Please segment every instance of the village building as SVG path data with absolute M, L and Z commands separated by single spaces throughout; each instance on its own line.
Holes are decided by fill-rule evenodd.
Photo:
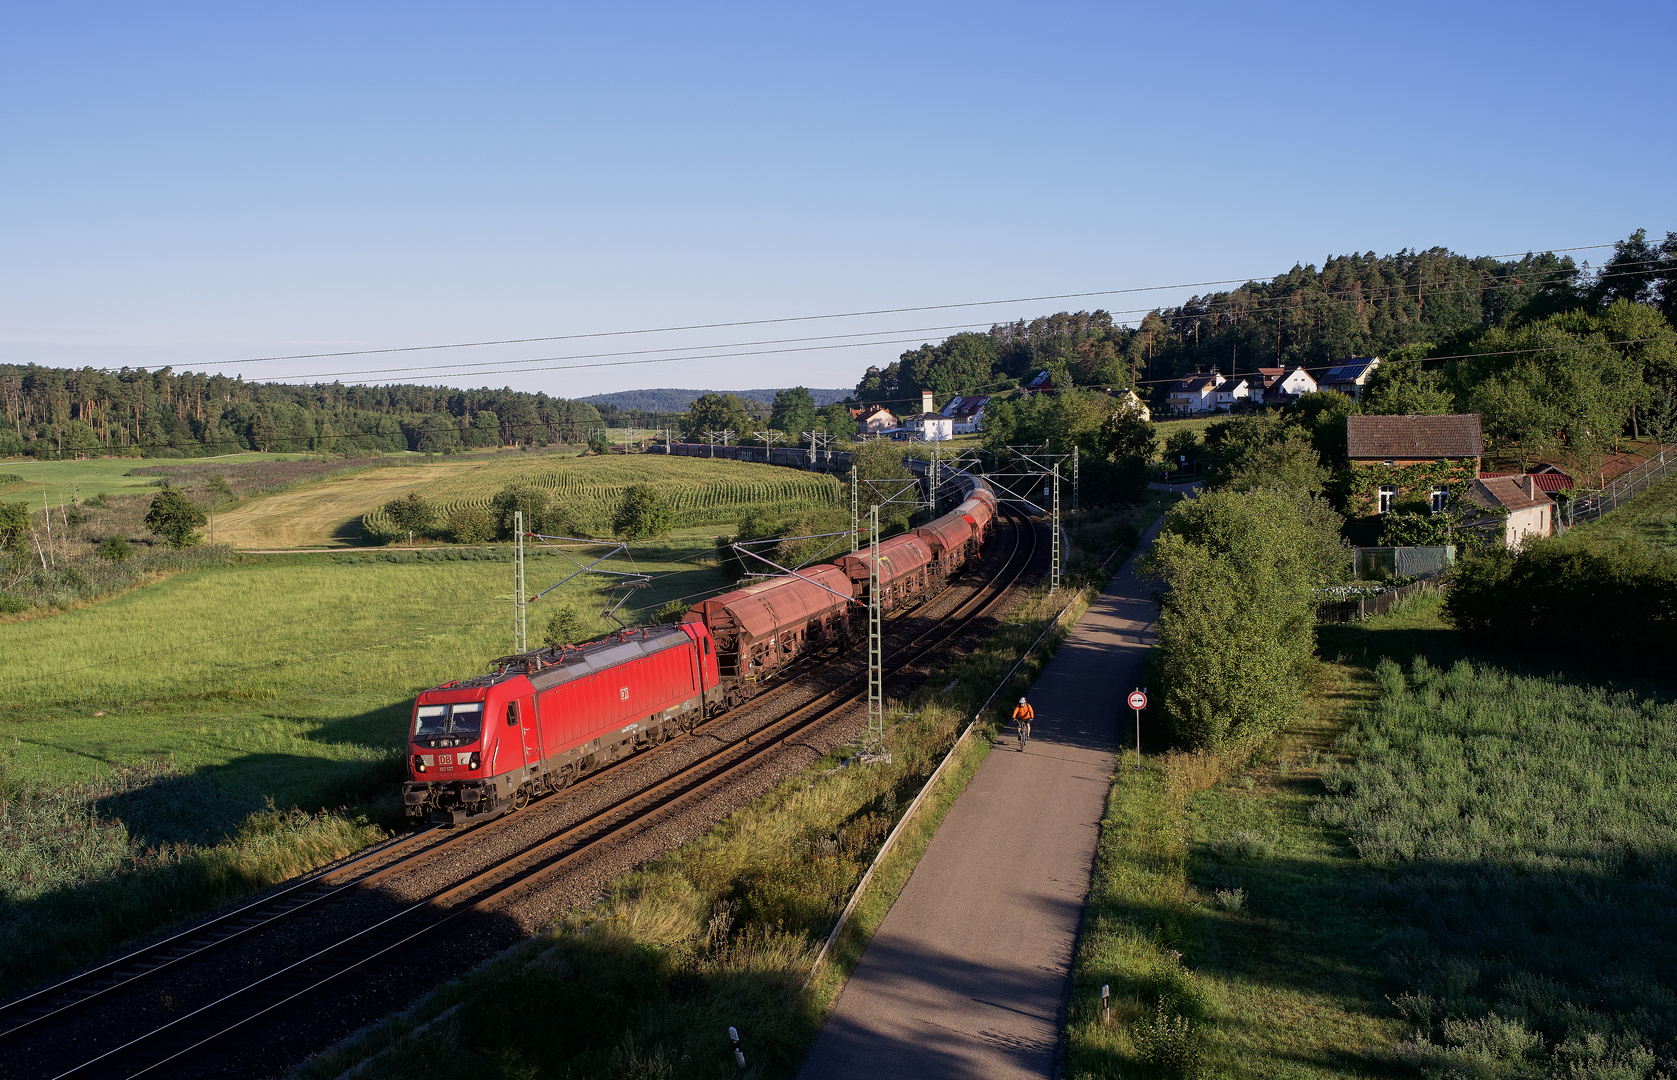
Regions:
M 1254 400 L 1261 399 L 1266 405 L 1284 405 L 1292 403 L 1304 394 L 1316 392 L 1319 388 L 1316 380 L 1301 366 L 1296 366 L 1290 372 L 1284 367 L 1264 367 L 1258 369 L 1258 380 L 1262 382 L 1261 388 L 1255 385 L 1252 392 Z
M 1028 393 L 1047 392 L 1054 390 L 1051 374 L 1047 369 L 1037 373 L 1024 388 Z
M 1136 393 L 1133 388 L 1126 388 L 1120 393 L 1112 395 L 1121 409 L 1126 409 L 1137 413 L 1143 421 L 1151 422 L 1151 409 Z
M 958 395 L 950 400 L 941 411 L 943 415 L 951 417 L 954 434 L 971 434 L 982 430 L 984 410 L 991 398 L 987 395 Z
M 1349 359 L 1337 362 L 1324 374 L 1319 384 L 1321 390 L 1342 393 L 1358 401 L 1380 362 L 1379 357 L 1363 357 Z
M 924 441 L 947 441 L 953 437 L 953 418 L 933 409 L 933 393 L 929 391 L 922 391 L 922 412 L 903 418 L 900 431 L 907 438 L 918 438 Z
M 1231 379 L 1221 380 L 1214 388 L 1213 396 L 1216 407 L 1225 410 L 1231 410 L 1236 404 L 1251 401 L 1251 381 L 1245 376 L 1237 376 Z
M 1215 390 L 1225 381 L 1219 372 L 1191 374 L 1172 385 L 1167 393 L 1167 407 L 1171 415 L 1189 415 L 1212 412 L 1216 409 Z
M 1396 416 L 1356 415 L 1347 416 L 1347 450 L 1353 477 L 1351 495 L 1354 514 L 1367 516 L 1402 510 L 1441 512 L 1479 477 L 1484 444 L 1478 414 Z
M 1524 474 L 1516 476 L 1500 476 L 1476 479 L 1463 496 L 1464 501 L 1480 511 L 1466 521 L 1466 526 L 1491 530 L 1500 528 L 1500 538 L 1505 547 L 1516 547 L 1528 538 L 1553 535 L 1557 526 L 1557 515 L 1553 500 L 1538 486 L 1535 475 Z
M 884 406 L 875 404 L 848 408 L 851 418 L 857 421 L 860 432 L 864 434 L 877 434 L 899 427 L 898 419 Z

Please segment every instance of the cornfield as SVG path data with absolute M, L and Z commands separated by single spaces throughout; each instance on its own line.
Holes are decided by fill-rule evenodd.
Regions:
M 590 535 L 609 535 L 626 490 L 637 483 L 652 486 L 672 510 L 677 529 L 738 520 L 748 509 L 780 514 L 836 505 L 842 490 L 839 482 L 830 476 L 753 463 L 670 458 L 654 455 L 586 458 L 533 467 L 516 462 L 492 465 L 433 483 L 418 492 L 437 509 L 440 521 L 462 508 L 488 509 L 495 492 L 514 484 L 548 490 L 553 506 L 575 521 L 579 528 Z M 380 507 L 363 516 L 363 530 L 368 536 L 396 535 L 399 531 Z

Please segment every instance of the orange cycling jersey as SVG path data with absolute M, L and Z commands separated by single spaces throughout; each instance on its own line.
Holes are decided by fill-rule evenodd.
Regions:
M 1034 712 L 1031 706 L 1027 703 L 1022 703 L 1014 710 L 1012 718 L 1017 721 L 1031 721 L 1034 717 Z

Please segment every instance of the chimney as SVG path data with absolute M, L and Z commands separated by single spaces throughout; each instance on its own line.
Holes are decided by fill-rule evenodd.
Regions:
M 928 390 L 922 392 L 922 413 L 933 413 L 933 393 Z
M 1528 499 L 1535 501 L 1537 497 L 1535 479 L 1531 474 L 1528 473 L 1523 476 L 1524 486 Z

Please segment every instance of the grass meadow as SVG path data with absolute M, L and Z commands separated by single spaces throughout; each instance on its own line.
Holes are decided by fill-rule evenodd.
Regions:
M 0 987 L 35 978 L 96 955 L 116 942 L 358 849 L 398 820 L 402 749 L 413 694 L 440 681 L 476 673 L 512 647 L 512 564 L 505 548 L 253 557 L 238 565 L 184 572 L 92 605 L 0 627 Z M 722 587 L 708 536 L 635 547 L 635 565 L 656 579 L 633 599 L 641 610 Z M 533 637 L 560 603 L 573 606 L 601 632 L 599 579 L 569 583 L 529 609 Z M 525 580 L 533 593 L 576 567 L 566 554 L 537 552 L 529 557 Z
M 1477 656 L 1439 619 L 1439 601 L 1429 598 L 1367 623 L 1319 628 L 1320 664 L 1303 718 L 1251 760 L 1172 754 L 1157 746 L 1142 771 L 1123 770 L 1112 787 L 1076 969 L 1069 1029 L 1068 1077 L 1436 1077 L 1646 1080 L 1677 1072 L 1677 962 L 1668 928 L 1677 897 L 1677 714 L 1670 685 L 1606 684 L 1600 673 L 1511 672 L 1506 659 Z M 1096 1005 L 1101 984 L 1112 987 L 1113 1022 L 1103 1024 Z
M 1677 553 L 1677 476 L 1670 476 L 1641 492 L 1621 506 L 1597 521 L 1578 526 L 1578 530 L 1602 539 L 1640 539 L 1651 546 L 1669 553 Z
M 553 504 L 589 536 L 611 536 L 612 522 L 626 488 L 643 483 L 655 488 L 673 512 L 674 525 L 682 528 L 737 520 L 747 508 L 763 514 L 780 515 L 837 505 L 842 491 L 840 483 L 829 475 L 755 463 L 644 454 L 522 460 L 512 457 L 466 467 L 412 489 L 436 506 L 442 523 L 457 509 L 487 509 L 494 494 L 507 485 L 522 484 L 547 489 Z M 395 537 L 400 533 L 384 514 L 379 500 L 368 500 L 361 530 L 367 536 Z
M 174 464 L 156 459 L 124 458 L 96 458 L 84 460 L 40 461 L 13 458 L 0 460 L 0 474 L 21 476 L 23 480 L 0 484 L 0 502 L 25 501 L 37 510 L 41 508 L 42 491 L 45 487 L 47 501 L 53 507 L 76 498 L 89 498 L 101 492 L 114 496 L 145 491 L 155 487 L 156 475 L 143 475 L 136 472 L 151 466 Z M 268 461 L 307 460 L 311 455 L 248 453 L 191 459 L 192 464 L 233 467 Z

